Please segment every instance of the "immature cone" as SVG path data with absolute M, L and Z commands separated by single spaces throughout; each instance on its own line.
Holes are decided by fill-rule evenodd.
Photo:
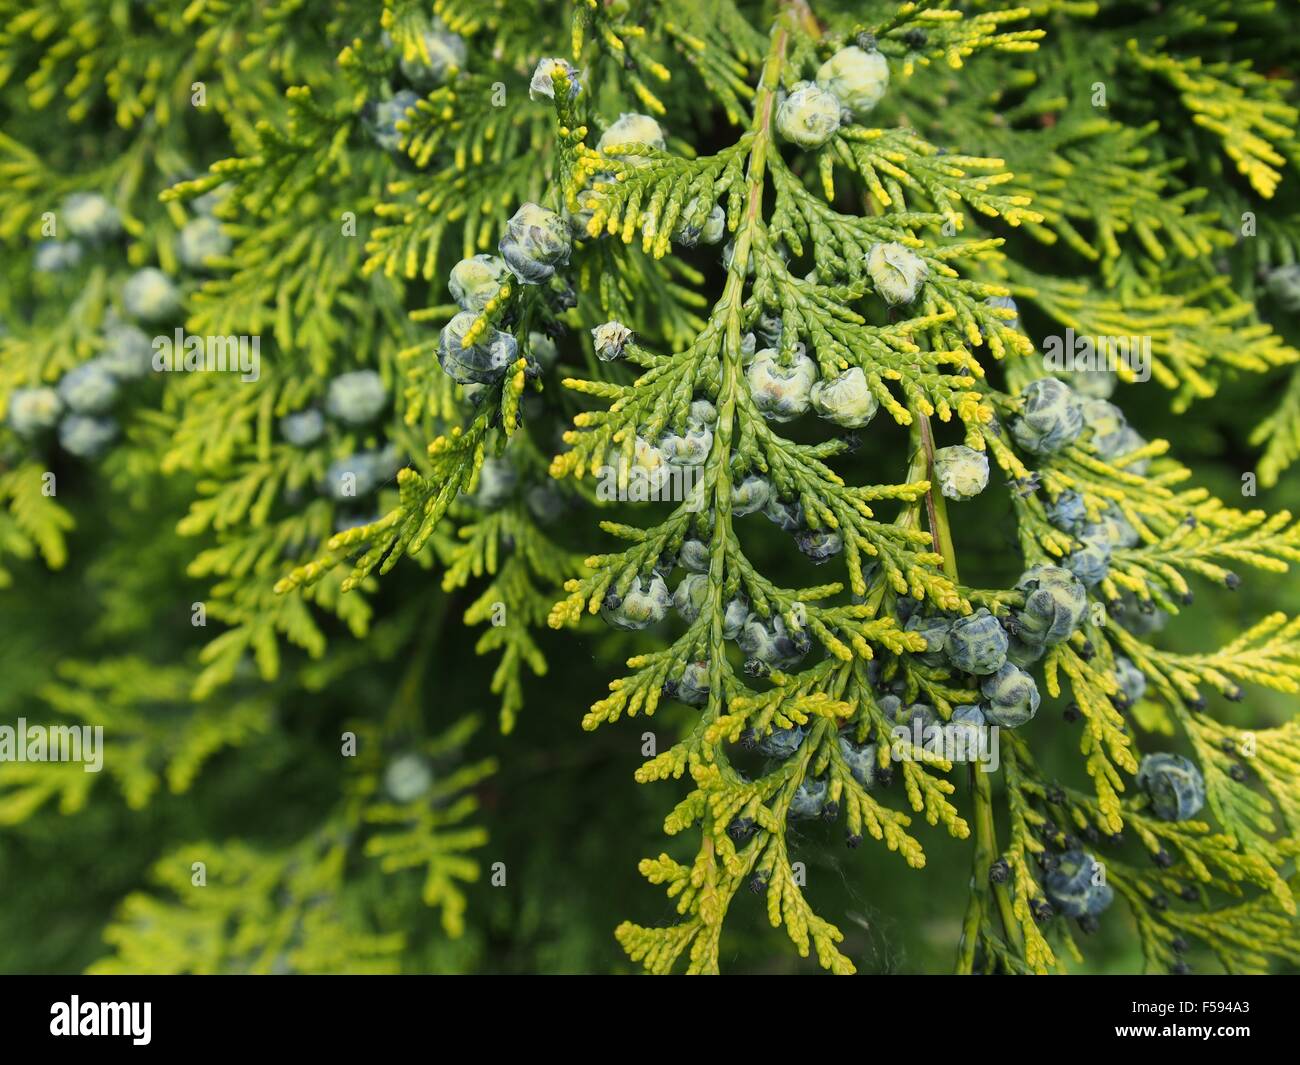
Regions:
M 627 145 L 639 144 L 661 151 L 666 150 L 666 141 L 662 130 L 657 121 L 649 116 L 637 113 L 624 113 L 606 130 L 597 143 L 597 151 L 604 153 L 609 148 Z M 635 155 L 620 156 L 620 162 L 636 167 L 648 165 L 653 161 L 647 157 Z
M 75 237 L 92 241 L 100 241 L 115 237 L 122 232 L 120 214 L 105 197 L 97 193 L 74 193 L 67 196 L 62 203 L 59 214 L 68 232 Z
M 764 478 L 754 474 L 749 474 L 733 488 L 731 498 L 731 507 L 733 516 L 744 516 L 763 509 L 768 503 L 771 497 L 771 484 Z
M 689 624 L 695 621 L 709 601 L 709 581 L 707 575 L 700 573 L 688 573 L 679 583 L 673 595 L 673 605 L 681 617 Z
M 707 659 L 688 663 L 674 685 L 673 692 L 676 699 L 690 706 L 704 706 L 707 702 L 710 691 L 709 680 L 710 663 Z
M 360 370 L 340 375 L 331 381 L 327 392 L 326 409 L 330 416 L 353 426 L 363 426 L 372 422 L 388 405 L 388 392 L 379 374 L 373 370 Z
M 332 498 L 340 502 L 369 495 L 396 474 L 401 462 L 396 450 L 391 447 L 376 451 L 360 451 L 335 461 L 327 469 L 324 481 L 324 491 Z
M 33 270 L 38 273 L 58 273 L 74 268 L 81 260 L 83 253 L 82 245 L 75 241 L 46 240 L 39 243 L 35 250 L 33 258 Z
M 416 107 L 420 99 L 417 94 L 409 90 L 401 90 L 388 100 L 380 101 L 375 107 L 371 133 L 375 141 L 382 149 L 392 152 L 398 149 L 402 135 L 397 129 L 397 123 L 405 118 L 408 111 Z
M 842 735 L 837 739 L 840 753 L 850 770 L 851 774 L 862 788 L 870 789 L 874 784 L 878 764 L 875 744 L 857 745 L 847 737 Z
M 1015 634 L 1010 634 L 1007 655 L 1007 661 L 1022 668 L 1027 668 L 1043 657 L 1047 647 L 1041 643 L 1033 644 L 1025 641 Z
M 133 380 L 148 376 L 152 371 L 153 349 L 151 340 L 143 330 L 126 322 L 116 321 L 106 326 L 103 351 L 98 360 L 119 380 Z
M 564 210 L 564 216 L 573 239 L 598 239 L 606 235 L 603 229 L 593 238 L 588 229 L 591 221 L 604 199 L 605 193 L 594 188 L 598 184 L 612 184 L 615 180 L 615 176 L 607 171 L 587 175 L 583 188 L 578 189 L 574 196 L 578 206 L 578 211 L 571 210 L 566 203 Z
M 1104 540 L 1115 548 L 1133 548 L 1140 542 L 1139 533 L 1112 502 L 1107 508 L 1096 523 L 1087 523 L 1077 530 L 1077 535 L 1081 538 L 1095 536 Z
M 1022 413 L 1012 423 L 1011 429 L 1016 440 L 1025 449 L 1037 455 L 1048 455 L 1059 451 L 1074 441 L 1083 429 L 1084 419 L 1083 410 L 1073 390 L 1056 378 L 1041 378 L 1031 383 L 1022 394 Z
M 757 615 L 751 615 L 737 638 L 738 647 L 748 656 L 777 669 L 787 668 L 797 663 L 810 650 L 811 644 L 806 634 L 799 630 L 790 631 L 781 615 L 776 615 L 766 621 Z
M 498 295 L 503 285 L 510 276 L 510 272 L 504 260 L 497 256 L 486 254 L 477 254 L 469 258 L 460 260 L 451 269 L 448 280 L 448 289 L 453 299 L 462 311 L 482 312 L 489 302 Z
M 773 349 L 764 349 L 756 354 L 746 373 L 747 382 L 755 405 L 767 420 L 782 422 L 789 421 L 807 412 L 811 404 L 811 391 L 817 380 L 817 368 L 812 359 L 801 353 L 795 354 L 788 365 L 781 365 Z
M 683 542 L 678 552 L 677 563 L 689 572 L 703 574 L 708 572 L 710 564 L 709 551 L 709 545 L 703 541 L 696 539 L 688 539 Z
M 723 622 L 723 639 L 736 640 L 750 615 L 749 602 L 745 596 L 740 595 L 728 601 L 725 608 Z
M 8 411 L 8 420 L 11 427 L 18 435 L 30 438 L 55 428 L 63 412 L 63 403 L 54 389 L 47 387 L 16 389 L 10 396 Z
M 612 361 L 620 357 L 633 335 L 632 331 L 616 319 L 594 327 L 591 331 L 595 353 L 601 361 Z
M 808 529 L 795 533 L 795 543 L 799 550 L 815 564 L 824 564 L 843 550 L 843 541 L 840 535 L 832 530 Z
M 514 275 L 523 284 L 536 285 L 550 279 L 558 267 L 568 264 L 571 248 L 571 237 L 568 227 L 559 215 L 534 203 L 524 203 L 508 222 L 506 232 L 499 243 L 499 252 Z
M 428 760 L 421 755 L 412 752 L 398 756 L 387 767 L 384 774 L 384 786 L 390 797 L 398 803 L 410 803 L 426 793 L 433 783 L 434 775 Z
M 614 627 L 629 630 L 642 629 L 662 621 L 673 601 L 664 580 L 656 574 L 646 578 L 637 578 L 623 597 L 610 593 L 600 611 L 601 618 Z
M 230 195 L 230 186 L 218 186 L 194 199 L 190 205 L 196 213 L 204 215 L 213 215 L 222 202 Z
M 860 428 L 866 426 L 876 414 L 879 404 L 869 385 L 863 370 L 858 367 L 853 367 L 831 379 L 818 381 L 813 385 L 810 396 L 814 409 L 820 417 L 847 428 Z
M 1107 909 L 1113 901 L 1113 889 L 1105 883 L 1104 871 L 1092 856 L 1082 851 L 1074 850 L 1063 854 L 1055 867 L 1044 879 L 1044 889 L 1056 910 L 1065 916 L 1075 918 L 1098 915 Z
M 1083 498 L 1079 493 L 1073 490 L 1065 490 L 1047 506 L 1047 516 L 1050 524 L 1063 531 L 1077 534 L 1088 521 Z
M 797 501 L 784 501 L 773 495 L 763 509 L 765 516 L 785 532 L 796 533 L 804 527 L 804 513 L 801 504 Z
M 70 454 L 83 459 L 94 459 L 99 457 L 118 436 L 118 425 L 112 418 L 74 414 L 67 414 L 59 424 L 58 437 L 60 446 Z
M 128 314 L 139 320 L 154 322 L 175 316 L 179 312 L 181 304 L 179 291 L 173 281 L 159 269 L 152 267 L 140 269 L 130 277 L 123 288 L 123 304 Z
M 938 727 L 939 721 L 932 706 L 922 703 L 912 703 L 901 707 L 894 713 L 895 728 L 905 730 L 914 742 L 925 743 L 927 730 Z
M 508 458 L 489 456 L 484 459 L 478 474 L 478 482 L 476 490 L 471 498 L 471 502 L 482 510 L 491 511 L 498 509 L 512 498 L 518 483 L 518 478 L 515 468 Z
M 1008 329 L 1021 330 L 1021 323 L 1018 313 L 1018 306 L 1014 298 L 1007 296 L 990 296 L 984 301 L 988 306 L 996 308 L 1010 310 L 1016 313 L 1016 317 L 1008 320 L 1004 318 L 1003 323 Z
M 1170 616 L 1167 612 L 1156 607 L 1149 601 L 1141 601 L 1133 592 L 1125 591 L 1121 596 L 1122 609 L 1116 615 L 1119 624 L 1129 632 L 1140 636 L 1159 631 L 1164 627 Z
M 716 424 L 717 413 L 712 403 L 707 400 L 696 400 L 692 404 L 683 433 L 668 431 L 662 434 L 657 445 L 662 450 L 670 464 L 676 466 L 698 466 L 703 465 L 712 447 L 713 441 L 712 426 Z
M 945 650 L 951 664 L 961 671 L 978 675 L 995 674 L 1005 661 L 1008 644 L 1007 634 L 998 620 L 986 608 L 981 608 L 971 615 L 955 620 L 952 624 L 945 642 Z
M 403 57 L 399 62 L 399 68 L 403 76 L 414 85 L 426 91 L 444 83 L 453 69 L 464 68 L 467 57 L 467 47 L 462 37 L 449 31 L 441 20 L 434 18 L 430 29 L 422 34 L 421 39 L 428 56 L 427 61 L 418 53 L 410 59 Z
M 525 491 L 525 502 L 535 518 L 543 524 L 553 524 L 562 518 L 569 508 L 570 498 L 552 482 L 548 480 L 533 485 Z
M 919 293 L 921 285 L 928 274 L 928 268 L 922 259 L 902 244 L 894 242 L 872 244 L 867 256 L 867 272 L 879 294 L 890 306 L 911 303 Z
M 1080 546 L 1068 554 L 1064 560 L 1064 566 L 1068 569 L 1086 586 L 1092 587 L 1100 583 L 1108 575 L 1112 553 L 1112 547 L 1110 539 L 1104 527 L 1093 525 L 1086 526 L 1079 535 Z
M 1281 309 L 1290 313 L 1300 313 L 1300 262 L 1273 269 L 1267 276 L 1266 287 L 1269 294 Z
M 613 452 L 602 471 L 602 477 L 597 489 L 597 497 L 603 500 L 620 499 L 641 502 L 664 498 L 663 492 L 670 483 L 672 469 L 664 452 L 639 434 L 635 439 L 632 460 L 629 464 L 620 451 Z
M 529 88 L 529 97 L 534 100 L 541 98 L 554 99 L 555 91 L 553 75 L 557 73 L 563 73 L 569 82 L 568 99 L 576 98 L 580 90 L 579 78 L 580 73 L 572 64 L 561 58 L 543 58 L 538 63 L 531 78 Z
M 1115 677 L 1126 705 L 1132 705 L 1141 700 L 1145 693 L 1147 685 L 1146 675 L 1128 657 L 1121 655 L 1115 655 Z
M 766 348 L 778 348 L 784 331 L 784 321 L 779 315 L 762 313 L 755 327 L 755 332 Z
M 1006 663 L 995 673 L 981 682 L 981 692 L 987 701 L 982 708 L 984 716 L 990 723 L 1006 728 L 1016 728 L 1026 723 L 1034 717 L 1040 704 L 1040 694 L 1033 677 L 1014 664 Z
M 969 752 L 979 750 L 982 729 L 988 723 L 984 713 L 978 705 L 971 704 L 955 707 L 945 729 L 950 742 L 960 745 L 959 749 L 963 749 Z
M 802 745 L 806 735 L 804 729 L 798 725 L 791 728 L 777 728 L 757 743 L 757 750 L 768 757 L 784 760 L 794 755 Z
M 714 203 L 700 224 L 694 222 L 699 208 L 699 197 L 695 197 L 683 209 L 673 235 L 674 240 L 685 247 L 693 247 L 701 241 L 706 244 L 717 244 L 726 232 L 726 213 L 720 205 Z
M 1198 767 L 1185 757 L 1170 753 L 1158 753 L 1144 756 L 1137 777 L 1138 786 L 1147 793 L 1157 816 L 1168 821 L 1179 821 L 1191 819 L 1201 810 L 1205 801 L 1204 779 Z
M 1069 370 L 1053 370 L 1054 375 L 1071 387 L 1083 400 L 1094 399 L 1108 400 L 1114 392 L 1118 382 L 1118 377 L 1114 372 L 1103 369 L 1091 369 Z
M 454 380 L 461 384 L 490 384 L 500 379 L 517 359 L 517 343 L 513 335 L 490 327 L 470 348 L 463 345 L 463 340 L 479 317 L 475 312 L 467 311 L 455 315 L 440 333 L 439 362 L 443 370 Z
M 918 633 L 926 640 L 927 650 L 913 655 L 926 665 L 937 667 L 943 665 L 945 661 L 944 645 L 952 624 L 952 619 L 939 616 L 927 616 L 917 613 L 908 618 L 904 626 L 905 631 Z
M 1107 400 L 1096 399 L 1086 401 L 1080 406 L 1084 423 L 1090 431 L 1093 447 L 1103 456 L 1118 454 L 1124 431 L 1127 427 L 1127 420 L 1121 409 Z
M 841 102 L 831 93 L 810 82 L 800 82 L 781 103 L 777 110 L 776 127 L 781 136 L 803 149 L 813 149 L 825 144 L 839 128 L 841 115 Z
M 1081 407 L 1084 424 L 1091 433 L 1092 446 L 1102 458 L 1109 461 L 1144 447 L 1147 442 L 1127 422 L 1126 417 L 1120 409 L 1108 401 L 1096 399 L 1084 402 Z M 1125 469 L 1139 475 L 1144 474 L 1149 466 L 1149 459 L 1143 459 L 1126 465 Z
M 885 720 L 886 728 L 892 729 L 898 722 L 903 710 L 902 700 L 896 694 L 888 694 L 877 698 L 877 705 Z
M 819 68 L 816 79 L 818 85 L 835 96 L 841 104 L 851 112 L 856 119 L 872 111 L 887 92 L 889 81 L 889 68 L 887 58 L 877 51 L 866 51 L 856 46 L 849 46 L 838 51 Z
M 312 409 L 286 415 L 280 422 L 281 434 L 286 441 L 295 447 L 308 447 L 316 442 L 323 436 L 325 429 L 325 421 L 320 411 Z
M 815 780 L 803 779 L 790 803 L 788 816 L 795 819 L 813 819 L 820 816 L 825 806 L 828 792 L 827 780 Z
M 65 374 L 58 384 L 58 397 L 67 408 L 74 413 L 88 415 L 102 414 L 108 411 L 117 400 L 119 392 L 119 381 L 98 358 L 76 367 Z
M 187 268 L 197 271 L 205 269 L 210 259 L 223 256 L 231 251 L 232 241 L 217 220 L 208 216 L 201 216 L 188 222 L 177 236 L 176 250 L 178 258 Z
M 964 445 L 954 445 L 936 450 L 934 457 L 934 472 L 943 497 L 956 501 L 966 500 L 980 494 L 989 482 L 989 463 L 987 454 Z
M 1015 586 L 1015 590 L 1025 592 L 1025 605 L 1014 615 L 1016 636 L 1030 646 L 1052 646 L 1066 640 L 1081 624 L 1088 605 L 1087 590 L 1071 571 L 1056 566 L 1040 565 L 1025 571 Z

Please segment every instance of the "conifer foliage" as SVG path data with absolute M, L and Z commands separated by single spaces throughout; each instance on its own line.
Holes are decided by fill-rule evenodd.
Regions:
M 841 914 L 817 903 L 819 870 L 923 885 L 936 836 L 963 841 L 970 886 L 949 951 L 958 973 L 1063 973 L 1089 963 L 1088 935 L 1115 921 L 1135 933 L 1146 972 L 1267 971 L 1300 965 L 1293 868 L 1300 845 L 1300 720 L 1272 712 L 1300 694 L 1300 619 L 1286 590 L 1300 560 L 1300 526 L 1287 510 L 1254 506 L 1256 489 L 1282 493 L 1300 455 L 1300 124 L 1286 11 L 1267 0 L 875 2 L 335 0 L 327 4 L 0 0 L 0 228 L 7 284 L 0 292 L 0 560 L 13 665 L 4 717 L 103 727 L 103 777 L 58 763 L 0 760 L 0 826 L 108 809 L 128 823 L 170 794 L 218 796 L 234 764 L 267 800 L 295 795 L 269 834 L 190 823 L 188 839 L 150 854 L 151 879 L 113 907 L 95 971 L 390 971 L 426 965 L 429 914 L 442 941 L 476 926 L 484 881 L 526 893 L 493 851 L 494 779 L 528 758 L 518 732 L 535 716 L 580 753 L 612 729 L 653 738 L 634 779 L 662 794 L 665 836 L 638 869 L 670 902 L 631 894 L 608 945 L 651 973 L 721 971 L 732 931 L 757 911 L 804 957 L 837 974 L 868 968 Z M 1203 482 L 1197 434 L 1142 435 L 1141 426 L 1237 426 L 1254 451 L 1228 467 L 1233 500 Z M 1219 588 L 1242 600 L 1233 628 L 1180 624 Z M 459 622 L 479 633 L 471 660 L 451 660 L 448 631 Z M 541 815 L 517 794 L 506 815 L 549 840 Z M 1248 417 L 1224 397 L 1251 387 L 1277 398 Z M 471 709 L 450 705 L 442 679 L 454 671 L 477 694 Z M 84 589 L 76 602 L 38 601 L 66 573 Z M 582 809 L 627 797 L 566 794 L 570 826 Z M 323 708 L 345 692 L 341 730 Z M 553 690 L 557 666 L 583 664 Z

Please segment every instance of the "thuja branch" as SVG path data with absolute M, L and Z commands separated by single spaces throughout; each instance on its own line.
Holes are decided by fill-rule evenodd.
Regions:
M 741 318 L 742 294 L 755 235 L 760 226 L 767 157 L 771 145 L 773 109 L 788 40 L 785 18 L 778 20 L 755 97 L 746 185 L 745 210 L 742 223 L 736 234 L 734 252 L 718 307 L 726 314 L 723 348 L 723 377 L 720 388 L 718 429 L 711 464 L 717 473 L 714 483 L 713 507 L 715 530 L 710 556 L 709 571 L 712 604 L 710 694 L 710 711 L 714 711 L 722 689 L 722 669 L 726 659 L 723 632 L 724 605 L 722 601 L 726 563 L 726 547 L 732 538 L 731 513 L 731 481 L 727 474 L 736 418 L 737 395 L 741 378 Z M 787 12 L 808 9 L 803 3 L 787 5 Z
M 974 805 L 975 841 L 970 899 L 959 949 L 957 973 L 971 975 L 987 912 L 987 899 L 991 889 L 996 902 L 1006 937 L 1017 955 L 1023 955 L 1023 938 L 1014 915 L 1008 891 L 1004 883 L 991 883 L 990 871 L 998 853 L 989 776 L 976 761 L 967 768 Z M 944 498 L 936 489 L 933 435 L 928 415 L 914 411 L 915 422 L 911 436 L 913 448 L 920 454 L 925 476 L 930 485 L 925 496 L 927 513 L 936 551 L 942 556 L 942 570 L 955 584 L 959 582 L 956 554 Z
M 663 828 L 698 845 L 641 863 L 681 918 L 663 929 L 621 924 L 618 941 L 651 971 L 716 972 L 726 911 L 752 894 L 800 952 L 836 973 L 871 964 L 866 946 L 811 910 L 803 873 L 826 868 L 809 822 L 841 825 L 848 848 L 875 839 L 905 863 L 882 892 L 910 890 L 929 860 L 916 819 L 974 845 L 958 971 L 1045 972 L 1118 903 L 1131 910 L 1148 970 L 1259 970 L 1300 957 L 1291 884 L 1300 808 L 1298 723 L 1259 729 L 1251 685 L 1289 695 L 1300 686 L 1300 624 L 1267 601 L 1300 556 L 1300 529 L 1289 514 L 1229 508 L 1175 457 L 1185 441 L 1142 438 L 1124 415 L 1135 401 L 1153 429 L 1171 409 L 1212 402 L 1220 382 L 1294 367 L 1300 354 L 1283 340 L 1300 312 L 1300 224 L 1294 216 L 1293 42 L 1280 4 L 1255 3 L 1207 21 L 1223 0 L 1168 5 L 1010 4 L 741 4 L 731 0 L 380 3 L 194 5 L 189 14 L 122 21 L 119 0 L 1 0 L 0 228 L 7 281 L 0 291 L 0 583 L 18 594 L 74 556 L 99 617 L 90 662 L 62 654 L 81 596 L 46 595 L 3 635 L 13 646 L 59 650 L 57 671 L 17 653 L 9 708 L 38 698 L 59 714 L 109 726 L 105 766 L 133 811 L 163 789 L 199 786 L 203 763 L 264 736 L 309 779 L 340 784 L 285 812 L 282 843 L 229 841 L 208 859 L 225 892 L 192 893 L 186 852 L 160 855 L 156 891 L 131 895 L 109 930 L 112 970 L 410 968 L 421 900 L 460 934 L 484 836 L 475 811 L 492 764 L 465 756 L 477 715 L 427 736 L 420 709 L 456 635 L 443 619 L 479 626 L 504 733 L 547 663 L 535 629 L 596 614 L 618 631 L 592 636 L 594 662 L 632 655 L 582 725 L 663 713 L 680 742 L 646 754 L 637 781 L 687 780 Z M 213 372 L 151 373 L 149 336 L 184 324 L 196 335 L 261 336 L 267 356 L 256 384 Z M 1023 573 L 1012 589 L 960 585 L 952 526 L 969 509 L 1013 517 Z M 0 760 L 0 824 L 88 806 L 95 776 Z M 996 831 L 989 773 L 972 773 L 970 825 L 957 811 L 955 765 L 898 732 L 951 738 L 974 725 L 1003 728 Z M 1261 617 L 1198 649 L 1157 631 L 1209 584 L 1242 589 Z M 1078 335 L 1150 338 L 1150 378 L 1044 360 L 1058 325 Z M 661 511 L 590 486 L 600 471 L 692 472 L 700 492 Z M 1300 454 L 1300 377 L 1253 441 L 1270 445 L 1257 473 L 1267 486 Z M 572 819 L 536 802 L 525 817 L 486 815 L 505 836 L 523 826 L 543 851 L 567 845 Z M 1076 748 L 1070 787 L 1047 783 L 1034 758 L 1061 743 Z M 206 623 L 168 624 L 184 586 L 203 581 Z M 420 877 L 375 913 L 365 855 L 371 871 Z M 226 71 L 216 107 L 184 104 L 203 67 Z M 338 710 L 359 745 L 342 772 L 330 714 Z M 1070 726 L 1032 725 L 1042 688 Z M 963 566 L 987 529 L 962 527 Z M 738 965 L 766 944 L 736 935 Z M 1078 89 L 1099 82 L 1111 96 L 1103 109 Z M 901 484 L 859 481 L 907 464 Z M 1269 224 L 1243 237 L 1266 198 Z M 275 713 L 310 698 L 318 714 Z

